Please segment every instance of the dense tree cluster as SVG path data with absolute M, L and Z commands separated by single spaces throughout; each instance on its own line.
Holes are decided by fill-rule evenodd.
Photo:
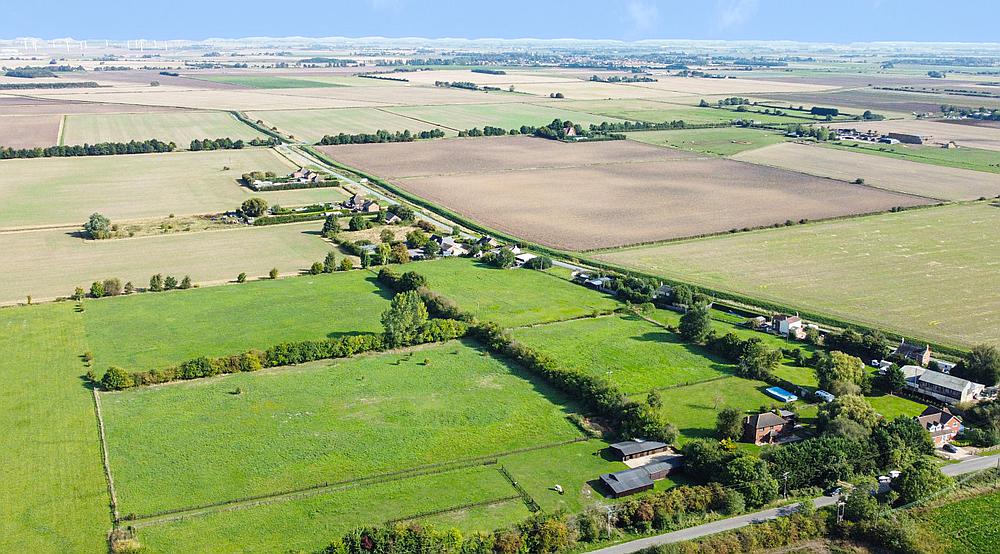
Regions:
M 241 139 L 234 140 L 227 137 L 226 138 L 208 139 L 196 139 L 191 141 L 190 146 L 191 151 L 225 150 L 238 149 L 242 149 L 248 146 L 263 146 L 270 147 L 279 145 L 280 141 L 276 137 L 259 138 L 255 138 L 249 141 L 244 141 Z

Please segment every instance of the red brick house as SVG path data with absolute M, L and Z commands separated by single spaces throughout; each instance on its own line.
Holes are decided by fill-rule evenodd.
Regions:
M 927 407 L 921 414 L 915 418 L 922 427 L 928 431 L 935 446 L 939 448 L 950 442 L 961 430 L 961 421 L 946 408 Z
M 896 349 L 893 354 L 902 358 L 910 360 L 921 366 L 925 367 L 929 364 L 932 352 L 929 345 L 919 346 L 915 344 L 909 344 L 902 340 Z
M 744 430 L 743 441 L 753 443 L 758 445 L 774 443 L 779 437 L 792 431 L 794 425 L 794 421 L 780 416 L 772 412 L 764 412 L 764 413 L 747 416 L 744 420 Z

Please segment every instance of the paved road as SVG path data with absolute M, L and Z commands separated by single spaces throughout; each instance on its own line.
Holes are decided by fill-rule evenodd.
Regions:
M 797 511 L 800 503 L 780 508 L 766 510 L 725 519 L 664 534 L 645 538 L 593 551 L 593 554 L 630 554 L 654 546 L 691 540 L 726 531 L 731 531 L 755 523 L 788 515 Z M 978 471 L 992 467 L 1000 467 L 1000 454 L 991 456 L 979 457 L 942 467 L 942 472 L 950 476 L 955 476 Z M 833 505 L 838 498 L 825 496 L 813 499 L 813 503 L 817 508 Z

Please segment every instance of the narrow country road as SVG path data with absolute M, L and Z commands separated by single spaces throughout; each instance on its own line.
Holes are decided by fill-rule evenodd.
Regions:
M 722 532 L 735 530 L 751 524 L 788 515 L 797 511 L 800 504 L 791 505 L 733 517 L 664 534 L 640 539 L 621 544 L 592 551 L 593 554 L 631 554 L 650 547 L 695 539 Z M 988 456 L 978 457 L 943 467 L 941 471 L 950 477 L 974 472 L 993 467 L 1000 467 L 1000 454 Z M 836 497 L 824 496 L 811 500 L 817 508 L 833 505 L 838 501 Z

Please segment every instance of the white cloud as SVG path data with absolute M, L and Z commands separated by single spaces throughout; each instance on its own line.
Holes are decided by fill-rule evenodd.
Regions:
M 741 26 L 746 22 L 756 13 L 759 2 L 758 0 L 719 0 L 716 2 L 717 8 L 717 20 L 716 25 L 719 30 L 726 30 Z
M 630 0 L 626 5 L 623 19 L 629 26 L 629 34 L 635 36 L 642 35 L 655 27 L 659 21 L 659 13 L 655 4 L 642 0 Z

